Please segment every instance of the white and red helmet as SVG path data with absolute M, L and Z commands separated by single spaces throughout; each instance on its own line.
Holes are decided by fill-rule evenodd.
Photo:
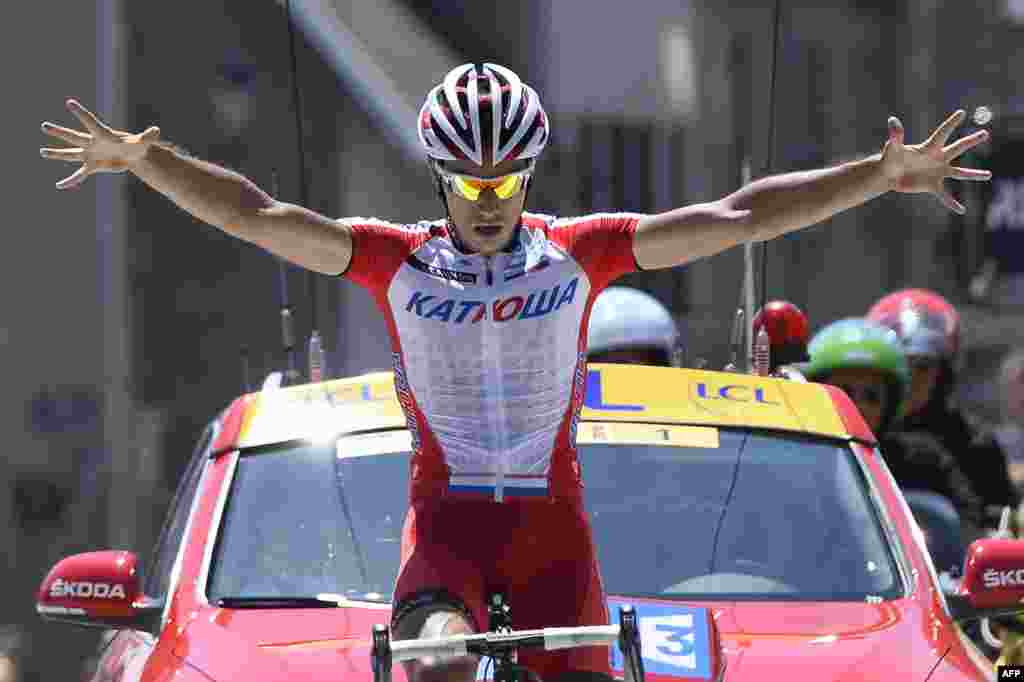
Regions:
M 420 111 L 418 133 L 428 156 L 438 160 L 467 160 L 482 165 L 486 156 L 495 165 L 503 161 L 537 157 L 547 142 L 549 134 L 548 120 L 537 93 L 512 71 L 499 65 L 466 63 L 450 71 L 442 82 L 430 91 Z
M 907 355 L 913 357 L 927 357 L 956 364 L 960 341 L 960 321 L 958 312 L 945 298 L 932 291 L 921 289 L 904 289 L 890 294 L 877 301 L 868 312 L 867 318 L 880 323 L 897 332 L 904 346 Z

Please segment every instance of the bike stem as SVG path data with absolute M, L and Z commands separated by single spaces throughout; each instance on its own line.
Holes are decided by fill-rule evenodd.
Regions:
M 494 592 L 490 595 L 488 608 L 489 628 L 491 632 L 512 632 L 511 608 L 502 592 Z M 517 652 L 513 650 L 501 655 L 493 657 L 494 665 L 494 682 L 519 682 L 518 670 L 515 666 L 517 662 Z M 526 679 L 521 682 L 528 682 Z
M 624 605 L 619 607 L 620 631 L 618 644 L 623 656 L 624 682 L 645 682 L 645 673 L 642 659 L 641 644 L 637 615 L 632 605 Z
M 418 648 L 425 655 L 439 647 L 448 655 L 464 655 L 468 653 L 492 658 L 494 665 L 493 682 L 539 682 L 540 678 L 517 663 L 517 648 L 523 646 L 559 649 L 566 648 L 566 629 L 573 632 L 574 628 L 556 628 L 515 632 L 512 628 L 511 609 L 503 593 L 491 593 L 488 604 L 489 632 L 485 634 L 452 637 L 450 645 L 444 638 L 422 642 L 426 646 L 416 647 L 400 641 L 399 660 L 408 660 Z M 619 607 L 618 645 L 623 655 L 624 682 L 645 682 L 645 673 L 642 658 L 638 616 L 630 604 Z M 390 633 L 387 625 L 373 625 L 372 634 L 371 659 L 374 682 L 392 682 L 391 670 L 395 655 L 390 639 Z M 589 644 L 585 638 L 595 636 L 594 632 L 574 632 L 574 636 L 585 639 L 570 639 L 569 647 L 594 645 L 598 642 L 610 642 L 603 633 Z M 578 630 L 608 630 L 603 626 L 590 626 Z M 527 679 L 521 679 L 524 672 Z
M 373 625 L 372 634 L 371 662 L 375 682 L 391 682 L 392 655 L 390 643 L 390 634 L 387 626 L 382 624 Z

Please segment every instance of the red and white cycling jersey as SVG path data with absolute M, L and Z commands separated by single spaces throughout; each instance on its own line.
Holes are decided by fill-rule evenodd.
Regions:
M 353 257 L 345 276 L 368 289 L 385 316 L 392 342 L 396 389 L 412 434 L 414 453 L 411 490 L 412 500 L 458 491 L 486 492 L 499 501 L 508 495 L 575 495 L 580 485 L 575 453 L 575 428 L 584 393 L 586 332 L 590 309 L 598 293 L 616 278 L 636 268 L 632 240 L 639 214 L 600 214 L 564 220 L 525 212 L 513 243 L 504 251 L 490 257 L 460 252 L 453 244 L 442 221 L 400 226 L 372 219 L 351 218 L 343 221 L 352 227 Z

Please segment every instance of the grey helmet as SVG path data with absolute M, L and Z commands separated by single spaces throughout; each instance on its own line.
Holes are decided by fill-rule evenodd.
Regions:
M 667 365 L 678 367 L 681 363 L 681 334 L 678 326 L 670 311 L 653 296 L 641 290 L 622 286 L 609 286 L 599 294 L 590 312 L 587 351 L 588 356 L 609 351 L 645 348 L 653 348 L 664 351 Z

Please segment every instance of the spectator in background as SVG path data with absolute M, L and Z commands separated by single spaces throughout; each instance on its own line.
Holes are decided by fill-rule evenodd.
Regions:
M 621 363 L 657 366 L 680 366 L 682 353 L 681 335 L 677 324 L 670 311 L 653 296 L 641 290 L 623 286 L 609 286 L 599 294 L 591 310 L 588 327 L 587 360 L 591 363 Z
M 1006 456 L 1011 480 L 1019 492 L 1024 486 L 1024 348 L 1018 348 L 1007 354 L 1002 363 L 999 376 L 1000 403 L 1002 410 L 1002 422 L 994 431 L 993 436 Z
M 766 303 L 764 307 L 755 314 L 752 323 L 753 338 L 756 339 L 760 330 L 764 328 L 769 337 L 770 347 L 769 373 L 774 376 L 790 376 L 793 369 L 799 370 L 800 364 L 809 360 L 807 349 L 810 334 L 808 319 L 802 310 L 788 301 L 777 300 Z
M 1005 453 L 992 435 L 983 433 L 951 402 L 956 379 L 960 339 L 959 315 L 952 305 L 936 293 L 920 289 L 906 289 L 889 294 L 876 302 L 869 311 L 867 317 L 895 331 L 900 338 L 912 372 L 911 388 L 902 418 L 895 428 L 902 432 L 925 432 L 937 438 L 952 455 L 987 509 L 989 522 L 997 521 L 1000 508 L 1007 505 L 1018 506 L 1021 497 L 1010 481 Z
M 876 437 L 884 460 L 901 489 L 928 491 L 940 494 L 951 502 L 964 526 L 965 540 L 976 537 L 983 521 L 981 503 L 964 474 L 959 470 L 953 457 L 938 440 L 925 433 L 895 433 L 890 430 L 897 420 L 909 393 L 910 370 L 898 337 L 889 329 L 863 318 L 847 318 L 828 325 L 814 336 L 809 345 L 810 361 L 803 367 L 805 376 L 812 381 L 830 384 L 843 390 L 855 404 Z

